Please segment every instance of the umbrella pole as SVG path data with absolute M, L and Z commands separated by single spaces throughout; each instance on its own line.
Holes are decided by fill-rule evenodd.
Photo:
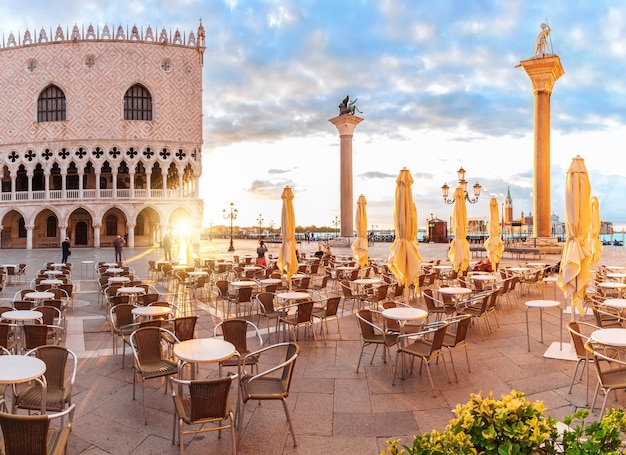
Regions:
M 410 306 L 410 294 L 409 296 L 410 288 L 408 282 L 406 286 L 405 284 L 404 295 L 405 293 L 405 303 Z

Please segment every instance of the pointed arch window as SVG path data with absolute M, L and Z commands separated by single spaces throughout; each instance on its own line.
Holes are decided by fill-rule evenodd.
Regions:
M 66 98 L 64 93 L 57 85 L 50 85 L 43 90 L 39 96 L 38 100 L 37 117 L 37 122 L 66 121 Z
M 124 97 L 124 120 L 145 120 L 152 121 L 152 98 L 150 93 L 147 88 L 140 84 L 136 84 L 128 89 Z

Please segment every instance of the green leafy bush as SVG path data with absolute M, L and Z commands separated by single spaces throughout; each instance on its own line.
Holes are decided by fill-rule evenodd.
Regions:
M 624 447 L 621 441 L 623 435 L 626 431 L 626 418 L 623 409 L 610 409 L 601 421 L 596 421 L 586 426 L 586 419 L 590 412 L 583 409 L 564 419 L 564 423 L 570 427 L 559 434 L 556 420 L 544 415 L 545 407 L 541 401 L 529 402 L 522 392 L 513 391 L 499 400 L 493 399 L 491 393 L 484 397 L 479 394 L 472 394 L 469 402 L 456 407 L 454 411 L 456 417 L 448 424 L 443 432 L 435 431 L 415 436 L 412 447 L 399 448 L 399 441 L 388 441 L 388 447 L 380 455 L 514 455 L 533 454 L 537 455 L 566 454 L 572 455 L 615 454 L 624 453 Z

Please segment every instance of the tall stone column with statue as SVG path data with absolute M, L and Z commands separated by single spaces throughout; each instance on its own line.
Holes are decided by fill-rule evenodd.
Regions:
M 349 96 L 346 96 L 339 105 L 339 115 L 329 120 L 337 128 L 340 138 L 340 219 L 341 226 L 340 233 L 342 238 L 348 239 L 354 236 L 354 222 L 353 209 L 355 202 L 353 195 L 352 147 L 353 132 L 358 124 L 365 119 L 355 116 L 355 112 L 363 113 L 356 106 L 356 100 L 350 101 Z
M 548 44 L 548 39 L 551 28 L 544 22 L 535 44 L 535 56 L 521 62 L 518 66 L 522 66 L 531 80 L 534 94 L 534 176 L 533 207 L 533 235 L 535 239 L 551 237 L 550 178 L 550 103 L 552 90 L 556 82 L 564 73 L 560 60 Z

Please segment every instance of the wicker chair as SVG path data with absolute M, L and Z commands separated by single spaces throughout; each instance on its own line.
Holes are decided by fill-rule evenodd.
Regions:
M 22 327 L 24 338 L 23 345 L 23 349 L 30 350 L 40 346 L 51 345 L 58 345 L 63 337 L 63 329 L 61 326 L 40 324 L 27 324 Z
M 296 308 L 296 313 L 293 315 L 288 315 L 286 312 L 285 315 L 279 317 L 278 321 L 291 327 L 293 340 L 296 341 L 298 329 L 304 327 L 305 331 L 310 328 L 315 342 L 317 342 L 312 316 L 312 312 L 314 304 L 313 299 L 295 304 Z
M 290 386 L 294 367 L 301 348 L 294 342 L 282 343 L 268 346 L 260 350 L 249 353 L 246 357 L 256 357 L 263 358 L 265 353 L 271 354 L 276 351 L 285 350 L 285 360 L 279 364 L 272 367 L 255 375 L 248 374 L 244 371 L 240 380 L 241 394 L 244 406 L 242 405 L 240 421 L 244 422 L 245 404 L 249 401 L 281 400 L 295 447 L 297 444 L 288 405 L 286 399 L 289 394 Z M 276 376 L 274 373 L 280 373 Z M 243 361 L 246 361 L 245 356 Z
M 596 371 L 598 381 L 591 407 L 591 411 L 593 411 L 598 394 L 601 388 L 604 393 L 604 398 L 600 414 L 598 418 L 602 419 L 605 410 L 608 397 L 611 391 L 615 391 L 621 389 L 626 389 L 626 361 L 606 355 L 605 350 L 606 346 L 593 343 L 590 339 L 584 345 L 593 361 Z
M 259 311 L 257 313 L 257 326 L 259 326 L 261 316 L 265 317 L 269 342 L 271 337 L 270 324 L 270 320 L 275 319 L 276 321 L 276 326 L 275 331 L 278 332 L 278 326 L 279 318 L 284 315 L 284 311 L 281 309 L 276 309 L 274 305 L 275 299 L 274 293 L 268 292 L 263 292 L 255 295 L 255 300 L 259 307 Z
M 371 310 L 359 310 L 356 314 L 357 319 L 361 332 L 361 349 L 357 365 L 357 373 L 358 373 L 362 357 L 365 347 L 372 345 L 376 346 L 370 362 L 372 365 L 378 346 L 383 346 L 383 361 L 386 363 L 387 356 L 391 359 L 389 348 L 397 343 L 398 334 L 385 331 L 382 327 L 374 323 L 374 316 L 378 316 L 382 323 L 384 320 L 379 312 Z
M 16 351 L 17 341 L 18 341 L 14 334 L 14 325 L 7 323 L 0 323 L 0 347 L 7 349 L 10 353 L 14 354 Z
M 111 308 L 109 312 L 110 325 L 111 329 L 113 353 L 115 358 L 115 363 L 118 364 L 118 348 L 119 340 L 122 339 L 123 345 L 123 351 L 122 355 L 123 363 L 122 368 L 125 368 L 125 349 L 127 341 L 131 334 L 137 327 L 134 323 L 132 312 L 132 310 L 136 306 L 126 303 L 121 303 Z
M 225 341 L 232 343 L 240 356 L 244 357 L 253 350 L 258 350 L 263 348 L 263 341 L 259 330 L 256 325 L 251 322 L 244 319 L 227 319 L 217 324 L 214 329 L 214 338 L 221 335 Z M 238 358 L 231 358 L 219 362 L 219 376 L 222 376 L 222 367 L 242 366 L 245 371 L 245 367 L 249 365 L 253 374 L 256 365 L 258 373 L 258 356 L 245 357 L 245 361 Z M 248 331 L 252 331 L 256 346 L 252 349 L 249 348 Z
M 40 346 L 25 353 L 41 359 L 46 365 L 46 370 L 45 374 L 47 385 L 45 396 L 45 411 L 61 412 L 71 406 L 72 390 L 76 378 L 77 364 L 77 358 L 73 351 L 63 346 Z M 18 408 L 36 412 L 42 408 L 42 388 L 37 384 L 14 388 L 15 396 L 13 403 L 14 414 Z M 68 361 L 70 365 L 67 369 Z
M 204 380 L 181 380 L 170 377 L 175 412 L 172 436 L 172 444 L 175 444 L 177 429 L 179 434 L 180 453 L 183 455 L 185 447 L 184 435 L 193 434 L 218 430 L 221 435 L 221 430 L 230 428 L 233 448 L 233 453 L 236 454 L 237 439 L 235 425 L 235 418 L 228 398 L 232 382 L 237 376 L 228 376 L 223 378 Z M 189 391 L 188 395 L 182 395 L 182 386 L 186 386 Z M 185 430 L 185 426 L 201 426 L 199 428 Z M 223 423 L 226 419 L 230 423 Z M 217 422 L 217 426 L 210 425 Z M 176 392 L 177 388 L 181 393 Z
M 334 320 L 337 322 L 339 337 L 342 341 L 342 335 L 341 331 L 340 320 L 337 314 L 339 305 L 341 301 L 341 297 L 337 295 L 327 299 L 325 306 L 320 308 L 318 307 L 313 308 L 312 313 L 312 317 L 315 318 L 320 319 L 320 334 L 321 332 L 325 345 L 326 341 L 326 334 L 328 331 L 328 320 Z
M 0 444 L 4 449 L 3 453 L 9 454 L 32 455 L 62 455 L 65 451 L 72 426 L 75 404 L 60 413 L 44 415 L 19 415 L 0 412 L 0 426 L 3 436 Z M 50 421 L 60 419 L 62 423 L 62 427 L 50 427 Z M 68 417 L 68 425 L 63 425 L 64 417 Z
M 456 382 L 458 383 L 458 378 L 455 367 L 452 354 L 455 351 L 463 349 L 465 351 L 465 355 L 468 368 L 468 372 L 471 372 L 468 349 L 467 346 L 466 338 L 472 315 L 458 315 L 444 319 L 449 324 L 443 340 L 443 346 L 448 350 Z
M 164 357 L 161 342 L 163 339 L 163 333 L 169 332 L 168 336 L 178 342 L 174 334 L 160 327 L 144 327 L 138 329 L 131 334 L 130 339 L 130 344 L 133 350 L 134 359 L 133 390 L 133 401 L 135 398 L 135 388 L 137 376 L 141 377 L 142 387 L 143 405 L 144 421 L 147 426 L 145 386 L 145 381 L 148 379 L 165 377 L 179 372 L 177 362 Z M 165 393 L 167 393 L 167 380 L 165 383 Z
M 433 394 L 433 397 L 436 397 L 435 389 L 430 370 L 429 364 L 441 357 L 443 361 L 448 382 L 451 382 L 447 369 L 447 364 L 442 350 L 443 342 L 447 328 L 449 324 L 444 321 L 432 323 L 426 326 L 423 331 L 415 334 L 398 335 L 398 347 L 392 385 L 395 385 L 396 378 L 399 360 L 399 356 L 404 355 L 408 355 L 421 360 L 420 367 L 420 373 L 423 365 L 426 365 L 426 369 Z M 411 365 L 414 365 L 412 360 Z

